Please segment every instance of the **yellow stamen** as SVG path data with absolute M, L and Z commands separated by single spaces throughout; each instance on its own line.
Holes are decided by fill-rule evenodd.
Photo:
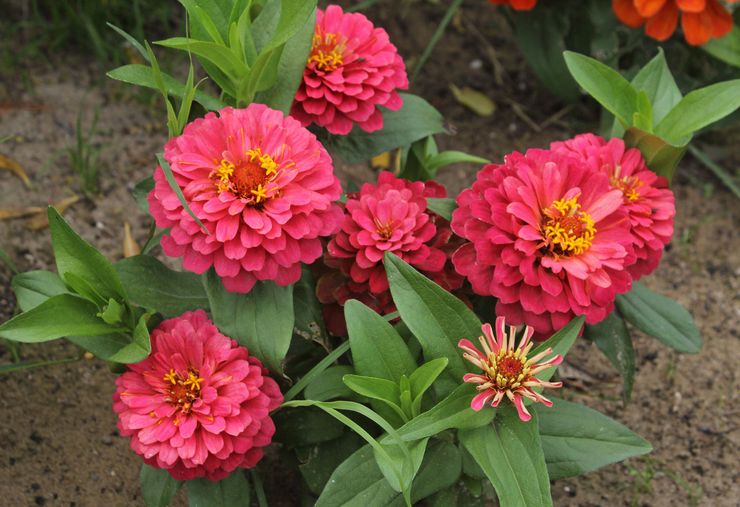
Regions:
M 178 374 L 176 373 L 174 369 L 171 369 L 169 373 L 165 374 L 165 375 L 163 379 L 164 381 L 169 382 L 173 385 L 177 383 Z
M 581 206 L 578 202 L 578 195 L 570 199 L 561 199 L 553 202 L 550 208 L 543 210 L 543 213 L 547 219 L 544 225 L 543 232 L 546 238 L 546 245 L 555 256 L 564 255 L 581 255 L 590 248 L 596 233 L 595 223 L 589 214 L 580 210 Z
M 319 33 L 314 35 L 311 54 L 308 60 L 308 64 L 314 63 L 316 68 L 325 72 L 332 72 L 344 63 L 343 51 L 344 53 L 344 44 L 336 34 L 330 33 L 323 35 Z
M 267 189 L 260 184 L 256 189 L 251 190 L 251 192 L 255 197 L 256 202 L 259 203 L 263 200 L 267 199 Z

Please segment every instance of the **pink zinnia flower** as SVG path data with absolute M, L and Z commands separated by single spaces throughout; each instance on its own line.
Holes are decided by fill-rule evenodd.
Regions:
M 498 297 L 496 311 L 512 323 L 533 326 L 538 338 L 544 338 L 577 315 L 586 315 L 587 322 L 594 323 L 603 319 L 613 308 L 615 295 L 630 290 L 631 278 L 626 269 L 634 260 L 629 222 L 622 208 L 622 191 L 611 189 L 608 177 L 573 156 L 544 150 L 529 150 L 526 154 L 516 153 L 507 156 L 503 165 L 488 164 L 480 172 L 472 188 L 464 190 L 457 198 L 458 207 L 453 214 L 452 230 L 470 241 L 455 252 L 453 259 L 456 269 L 470 280 L 474 293 Z
M 390 251 L 418 269 L 448 291 L 462 287 L 463 280 L 449 261 L 451 254 L 460 244 L 460 240 L 452 235 L 448 221 L 427 209 L 427 197 L 446 197 L 446 189 L 434 181 L 411 181 L 399 178 L 388 172 L 381 172 L 377 184 L 365 183 L 359 193 L 350 194 L 345 205 L 346 214 L 341 229 L 329 243 L 323 263 L 330 269 L 322 273 L 317 284 L 317 294 L 324 307 L 325 314 L 338 314 L 327 316 L 326 321 L 336 323 L 331 330 L 336 334 L 344 334 L 341 306 L 350 298 L 358 299 L 383 315 L 395 311 L 390 295 L 388 282 L 383 263 L 384 252 Z
M 301 276 L 301 263 L 311 263 L 323 254 L 321 239 L 338 231 L 342 217 L 341 208 L 333 202 L 341 196 L 340 183 L 334 175 L 331 158 L 316 138 L 295 120 L 260 104 L 253 104 L 245 109 L 224 108 L 218 115 L 211 113 L 189 124 L 181 135 L 167 142 L 164 154 L 189 206 L 208 231 L 204 232 L 183 207 L 168 183 L 161 168 L 154 171 L 155 187 L 148 197 L 151 213 L 159 227 L 171 229 L 160 241 L 164 251 L 168 256 L 183 257 L 183 267 L 201 274 L 213 266 L 228 291 L 249 292 L 257 280 L 272 280 L 281 286 L 295 283 Z
M 238 467 L 253 468 L 263 456 L 263 448 L 270 444 L 276 427 L 268 414 L 282 403 L 283 398 L 275 381 L 269 377 L 261 362 L 234 341 L 220 333 L 201 309 L 164 321 L 151 333 L 152 353 L 146 360 L 128 366 L 128 371 L 117 378 L 113 409 L 119 416 L 118 427 L 121 435 L 131 437 L 131 448 L 150 465 L 167 470 L 175 479 L 182 480 L 204 477 L 213 480 L 223 479 Z
M 291 114 L 306 126 L 313 123 L 326 128 L 331 134 L 347 135 L 355 123 L 367 133 L 383 128 L 383 117 L 378 105 L 394 111 L 402 107 L 402 99 L 396 90 L 408 88 L 408 80 L 403 60 L 384 29 L 375 27 L 362 13 L 344 13 L 340 6 L 330 4 L 325 11 L 317 10 L 316 28 L 311 53 L 306 66 L 303 81 L 296 95 Z
M 483 352 L 467 339 L 460 340 L 458 346 L 464 350 L 463 357 L 482 370 L 482 374 L 469 373 L 463 376 L 463 381 L 478 384 L 476 388 L 479 393 L 471 400 L 471 408 L 478 412 L 490 401 L 491 407 L 497 407 L 505 395 L 513 403 L 521 420 L 527 422 L 532 418 L 523 402 L 523 397 L 541 403 L 548 407 L 552 407 L 552 402 L 534 390 L 536 388 L 562 388 L 562 382 L 549 382 L 538 379 L 535 375 L 546 369 L 560 364 L 564 358 L 559 354 L 545 361 L 539 362 L 554 351 L 549 347 L 531 358 L 527 357 L 533 346 L 530 340 L 534 332 L 530 326 L 525 327 L 524 334 L 519 344 L 515 348 L 516 328 L 511 325 L 507 333 L 504 317 L 498 317 L 496 321 L 495 338 L 491 326 L 488 322 L 482 326 L 483 335 L 479 339 Z
M 575 154 L 580 157 L 593 169 L 602 171 L 609 177 L 612 188 L 619 189 L 623 194 L 623 207 L 629 218 L 633 240 L 633 245 L 637 261 L 627 269 L 635 280 L 656 270 L 662 256 L 664 246 L 670 242 L 673 234 L 675 207 L 673 192 L 669 189 L 667 179 L 656 174 L 647 167 L 639 150 L 634 148 L 627 149 L 622 139 L 615 138 L 607 141 L 600 137 L 592 134 L 583 134 L 563 142 L 556 142 L 551 145 L 552 150 Z

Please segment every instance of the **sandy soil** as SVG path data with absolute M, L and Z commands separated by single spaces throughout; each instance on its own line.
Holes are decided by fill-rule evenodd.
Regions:
M 733 506 L 740 497 L 738 474 L 737 375 L 740 308 L 740 211 L 737 200 L 721 187 L 706 196 L 703 183 L 711 178 L 686 160 L 675 185 L 678 207 L 675 236 L 658 271 L 646 280 L 647 285 L 689 307 L 706 341 L 701 355 L 678 355 L 647 336 L 636 339 L 638 370 L 632 402 L 624 408 L 619 398 L 620 379 L 590 342 L 580 340 L 568 358 L 567 396 L 609 414 L 649 440 L 656 450 L 649 456 L 606 468 L 587 476 L 552 483 L 556 506 L 636 505 L 659 506 L 694 505 Z M 143 243 L 149 224 L 128 195 L 133 184 L 153 170 L 153 155 L 164 143 L 166 130 L 159 107 L 140 101 L 128 90 L 105 81 L 101 69 L 76 56 L 59 55 L 56 69 L 32 64 L 31 88 L 4 72 L 0 79 L 0 137 L 13 136 L 0 150 L 20 162 L 34 182 L 31 190 L 5 171 L 0 171 L 0 208 L 44 205 L 80 192 L 64 150 L 73 143 L 75 117 L 82 107 L 86 125 L 97 107 L 100 117 L 95 143 L 101 147 L 102 195 L 93 201 L 81 200 L 64 214 L 73 227 L 112 259 L 121 258 L 123 221 L 131 222 L 135 238 Z M 102 361 L 91 360 L 0 376 L 0 505 L 111 506 L 143 505 L 138 489 L 139 461 L 115 432 L 115 417 L 110 408 L 114 377 Z M 441 110 L 456 134 L 440 139 L 441 146 L 464 150 L 496 160 L 510 150 L 541 146 L 579 130 L 573 118 L 593 120 L 593 115 L 580 104 L 563 116 L 562 106 L 539 89 L 510 41 L 504 22 L 491 8 L 464 14 L 448 33 L 414 88 Z M 0 222 L 0 245 L 22 270 L 53 267 L 48 231 L 30 231 L 23 219 Z M 406 57 L 418 56 L 441 14 L 441 6 L 403 15 L 376 12 L 373 19 L 385 26 Z M 487 93 L 499 106 L 492 118 L 478 118 L 452 100 L 448 86 L 453 75 L 458 86 L 471 86 Z M 78 353 L 74 346 L 61 342 L 20 348 L 23 359 L 71 357 Z M 444 169 L 439 178 L 454 193 L 471 181 L 477 168 L 463 166 Z M 0 322 L 12 314 L 14 306 L 7 267 L 0 265 Z M 340 167 L 344 179 L 362 180 L 370 173 L 365 167 Z M 0 348 L 0 364 L 10 361 L 10 352 Z M 494 66 L 500 66 L 500 80 L 495 79 Z

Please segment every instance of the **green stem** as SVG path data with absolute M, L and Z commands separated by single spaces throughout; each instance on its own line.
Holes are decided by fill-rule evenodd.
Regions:
M 349 341 L 346 341 L 338 347 L 318 363 L 313 368 L 294 384 L 292 388 L 288 390 L 284 397 L 285 402 L 289 401 L 296 397 L 307 385 L 340 357 L 350 349 Z
M 463 0 L 453 0 L 427 46 L 415 66 L 411 79 L 412 86 L 418 75 L 436 46 L 454 15 L 462 3 Z
M 256 493 L 258 503 L 259 507 L 269 507 L 261 478 L 258 471 L 254 469 L 250 471 L 250 472 L 254 485 Z

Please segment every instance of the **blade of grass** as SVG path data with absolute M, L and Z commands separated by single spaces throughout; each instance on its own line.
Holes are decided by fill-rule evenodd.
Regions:
M 688 145 L 688 150 L 694 158 L 705 166 L 740 200 L 740 189 L 735 180 L 727 171 L 712 160 L 708 155 L 698 148 L 692 145 Z
M 175 193 L 183 207 L 199 226 L 204 233 L 210 236 L 210 231 L 205 227 L 198 217 L 197 217 L 188 204 L 180 187 L 175 178 L 169 165 L 162 155 L 164 154 L 157 154 L 157 159 L 171 188 Z
M 444 33 L 452 18 L 459 8 L 463 0 L 454 0 L 449 7 L 421 56 L 415 66 L 411 79 L 412 86 L 418 75 L 428 59 Z

